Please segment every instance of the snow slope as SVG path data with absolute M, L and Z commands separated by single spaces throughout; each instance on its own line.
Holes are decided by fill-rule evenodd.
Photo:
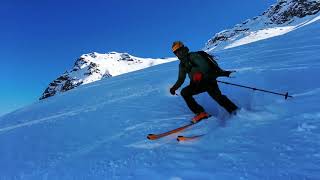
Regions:
M 196 141 L 185 143 L 175 142 L 176 135 L 156 141 L 148 141 L 145 136 L 149 133 L 156 133 L 171 129 L 188 122 L 192 115 L 180 96 L 169 96 L 168 89 L 176 81 L 178 62 L 169 63 L 87 84 L 0 117 L 0 179 L 99 179 L 215 179 L 320 179 L 320 85 L 317 79 L 320 68 L 319 58 L 320 52 L 320 25 L 319 21 L 284 35 L 238 47 L 217 52 L 220 65 L 226 69 L 234 69 L 238 71 L 235 78 L 221 80 L 282 92 L 289 91 L 295 98 L 287 100 L 279 96 L 257 92 L 221 84 L 219 88 L 242 109 L 237 116 L 231 117 L 205 94 L 196 97 L 214 117 L 200 123 L 193 128 L 181 134 L 185 135 L 207 133 L 207 135 Z

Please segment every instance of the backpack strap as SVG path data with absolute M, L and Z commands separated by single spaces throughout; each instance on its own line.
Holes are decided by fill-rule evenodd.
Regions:
M 197 51 L 198 55 L 199 54 L 208 61 L 210 66 L 215 69 L 221 69 L 218 64 L 215 60 L 215 58 L 211 55 L 203 51 Z

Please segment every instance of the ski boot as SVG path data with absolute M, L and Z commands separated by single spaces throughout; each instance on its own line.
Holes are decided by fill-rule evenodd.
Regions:
M 209 114 L 205 112 L 200 112 L 202 113 L 199 113 L 194 117 L 193 118 L 191 121 L 193 123 L 197 123 L 203 119 L 206 119 L 211 116 Z

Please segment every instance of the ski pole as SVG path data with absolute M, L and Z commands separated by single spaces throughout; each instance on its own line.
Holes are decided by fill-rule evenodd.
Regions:
M 286 100 L 288 97 L 294 98 L 292 97 L 294 96 L 290 96 L 287 91 L 285 94 L 281 93 L 274 92 L 266 90 L 256 88 L 242 85 L 231 83 L 217 80 L 217 82 L 223 83 L 225 84 L 232 85 L 236 86 L 250 89 L 260 91 L 269 93 L 279 95 L 284 96 Z

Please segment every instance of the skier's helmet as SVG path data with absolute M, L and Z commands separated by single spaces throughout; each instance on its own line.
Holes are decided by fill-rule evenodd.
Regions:
M 174 43 L 173 41 L 172 48 L 173 53 L 174 52 L 181 48 L 182 47 L 184 47 L 184 44 L 180 41 L 175 41 Z

